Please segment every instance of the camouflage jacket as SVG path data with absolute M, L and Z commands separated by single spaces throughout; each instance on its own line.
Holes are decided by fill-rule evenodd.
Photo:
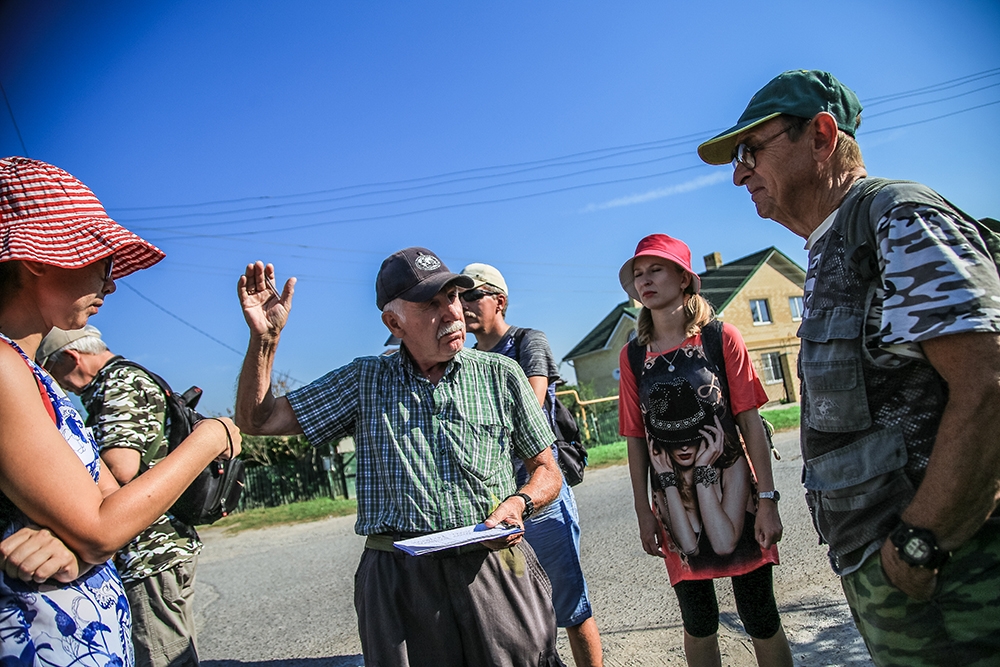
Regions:
M 149 375 L 134 367 L 114 363 L 122 357 L 115 357 L 106 364 L 81 394 L 81 400 L 88 413 L 88 423 L 101 452 L 113 448 L 126 448 L 138 451 L 142 459 L 140 474 L 166 456 L 167 446 L 164 430 L 166 415 L 166 402 L 163 393 Z M 194 528 L 182 523 L 168 514 L 164 514 L 117 553 L 114 561 L 125 583 L 144 579 L 194 558 L 203 547 Z

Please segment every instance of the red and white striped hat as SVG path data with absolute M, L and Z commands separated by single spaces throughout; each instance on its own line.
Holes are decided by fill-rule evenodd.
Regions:
M 67 172 L 45 162 L 16 156 L 0 159 L 0 262 L 14 260 L 30 260 L 70 269 L 79 268 L 114 254 L 113 278 L 117 279 L 153 265 L 165 257 L 162 251 L 112 220 L 91 190 Z

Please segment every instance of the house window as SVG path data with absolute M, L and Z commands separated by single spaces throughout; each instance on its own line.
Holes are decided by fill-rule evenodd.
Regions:
M 800 296 L 789 297 L 789 304 L 791 315 L 793 320 L 797 321 L 802 319 L 803 309 L 803 298 Z
M 781 362 L 781 353 L 775 352 L 763 353 L 761 356 L 761 363 L 763 374 L 764 384 L 773 384 L 782 383 L 784 379 Z
M 754 325 L 769 324 L 772 322 L 767 300 L 765 299 L 756 299 L 754 300 L 750 300 L 750 307 Z

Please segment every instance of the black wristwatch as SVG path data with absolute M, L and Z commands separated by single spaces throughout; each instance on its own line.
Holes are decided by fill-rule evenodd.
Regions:
M 912 526 L 901 521 L 897 527 L 890 533 L 889 537 L 902 560 L 910 565 L 935 570 L 943 566 L 950 557 L 950 553 L 939 548 L 936 538 L 930 530 Z
M 530 496 L 522 492 L 518 492 L 508 497 L 519 497 L 523 499 L 525 506 L 522 515 L 522 519 L 528 519 L 533 514 L 535 509 L 534 504 Z
M 768 492 L 759 492 L 758 497 L 761 499 L 766 499 L 771 500 L 776 503 L 780 500 L 780 493 L 776 490 Z

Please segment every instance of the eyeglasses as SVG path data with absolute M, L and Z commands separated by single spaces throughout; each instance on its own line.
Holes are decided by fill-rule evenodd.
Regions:
M 734 170 L 740 164 L 749 170 L 753 170 L 756 164 L 755 153 L 763 148 L 768 144 L 787 132 L 794 126 L 790 123 L 784 129 L 777 133 L 753 146 L 743 143 L 738 144 L 733 152 L 732 163 Z
M 498 292 L 485 291 L 477 288 L 477 289 L 468 290 L 460 293 L 460 298 L 466 302 L 473 302 L 478 301 L 487 296 L 495 296 L 499 294 Z
M 112 274 L 114 262 L 114 255 L 109 255 L 107 266 L 103 278 L 103 282 L 107 282 L 112 279 Z

